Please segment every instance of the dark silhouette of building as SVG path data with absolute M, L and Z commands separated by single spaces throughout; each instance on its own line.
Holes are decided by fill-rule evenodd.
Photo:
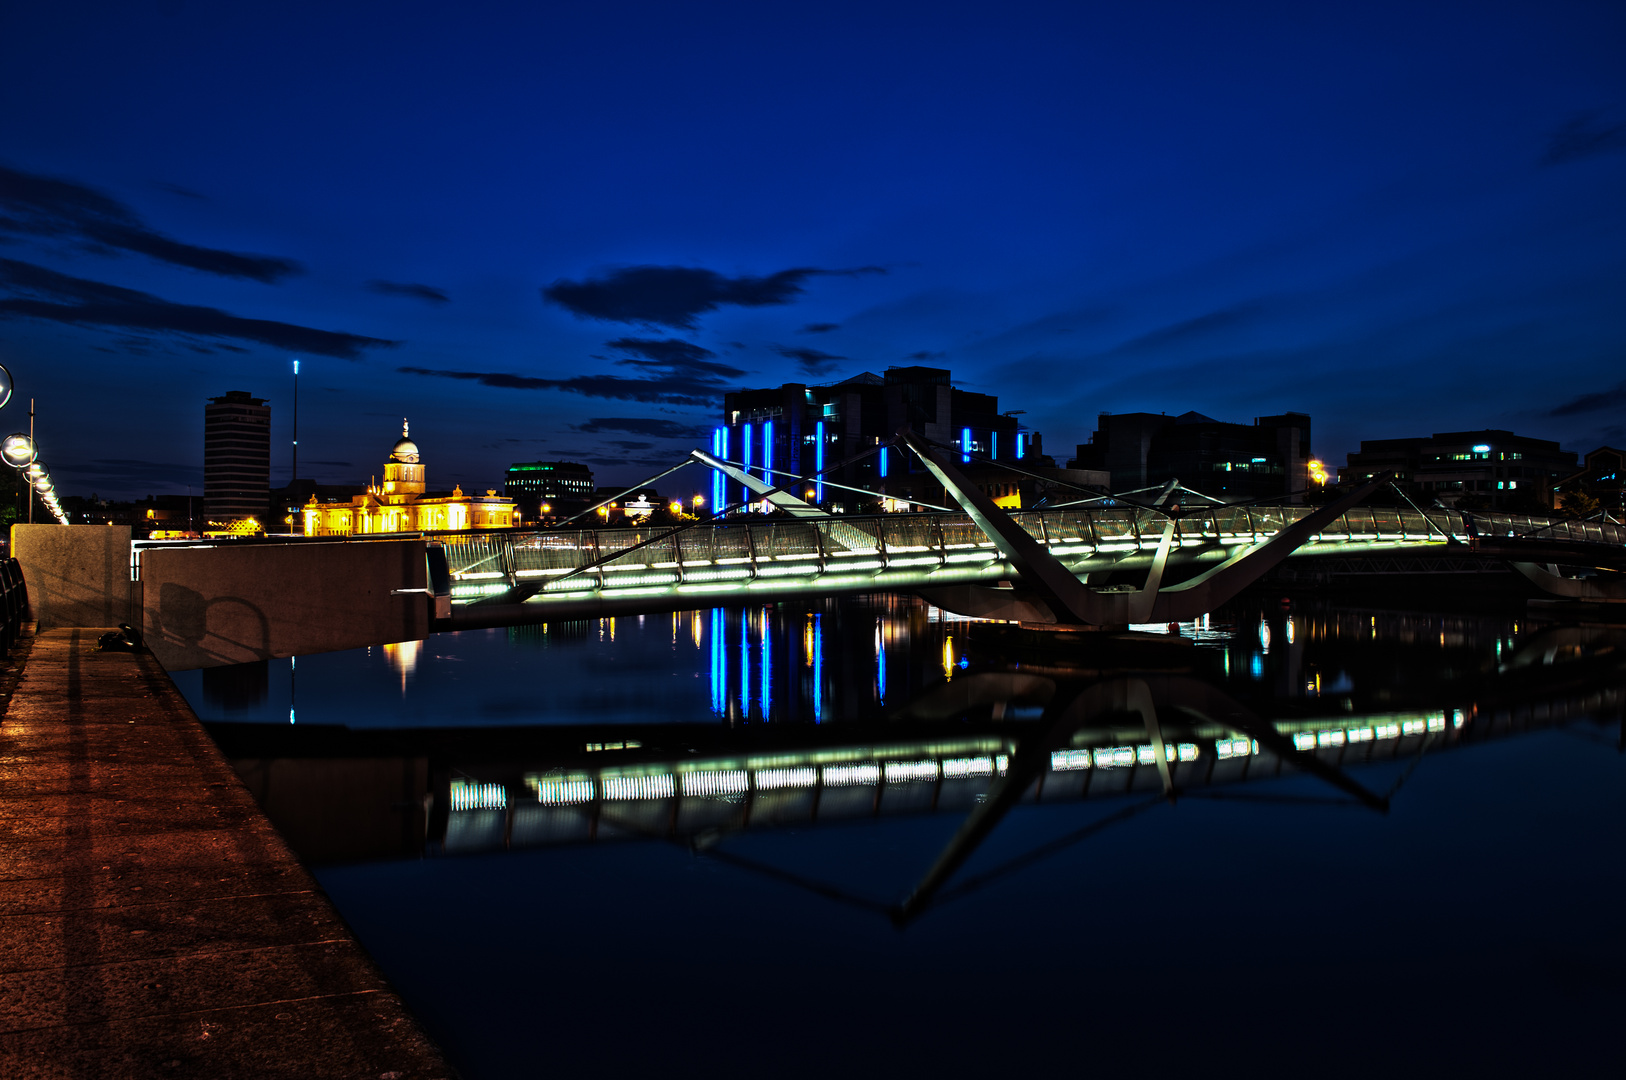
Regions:
M 1274 497 L 1300 503 L 1309 484 L 1311 417 L 1297 412 L 1256 418 L 1252 425 L 1223 422 L 1192 411 L 1176 416 L 1149 413 L 1101 414 L 1090 443 L 1080 445 L 1068 468 L 1105 470 L 1110 476 L 1110 489 L 1120 493 L 1161 485 L 1176 479 L 1187 487 L 1219 499 L 1231 501 Z
M 1389 469 L 1396 474 L 1396 484 L 1416 501 L 1469 508 L 1504 509 L 1552 507 L 1554 489 L 1577 469 L 1577 454 L 1561 450 L 1557 442 L 1526 437 L 1499 428 L 1475 431 L 1438 433 L 1425 437 L 1362 441 L 1360 450 L 1347 455 L 1347 464 L 1337 471 L 1340 486 L 1351 486 Z
M 205 512 L 209 522 L 222 524 L 262 518 L 269 506 L 270 408 L 265 401 L 243 391 L 231 391 L 222 396 L 210 399 L 205 407 L 204 436 L 204 486 Z
M 834 384 L 819 386 L 791 382 L 774 388 L 740 390 L 725 395 L 722 426 L 714 430 L 712 452 L 718 456 L 748 465 L 751 473 L 785 484 L 795 477 L 826 469 L 822 481 L 812 480 L 798 494 L 839 510 L 869 509 L 873 498 L 831 485 L 838 484 L 878 491 L 894 498 L 917 498 L 940 503 L 943 491 L 910 454 L 896 447 L 835 470 L 839 463 L 881 443 L 906 424 L 924 438 L 960 451 L 962 464 L 970 464 L 973 457 L 1030 465 L 1054 466 L 1042 453 L 1041 434 L 1022 426 L 1013 414 L 1000 414 L 997 397 L 954 388 L 948 369 L 915 366 L 887 368 L 883 378 L 868 371 Z M 713 504 L 739 502 L 745 494 L 741 485 L 716 478 L 711 493 Z
M 1623 507 L 1623 478 L 1626 474 L 1626 451 L 1604 445 L 1584 455 L 1584 463 L 1579 471 L 1558 479 L 1552 486 L 1554 493 L 1578 491 L 1597 500 L 1600 508 L 1618 517 Z
M 586 465 L 564 461 L 539 461 L 511 464 L 505 476 L 504 495 L 515 500 L 526 521 L 568 517 L 585 510 L 593 504 L 595 488 L 593 474 Z

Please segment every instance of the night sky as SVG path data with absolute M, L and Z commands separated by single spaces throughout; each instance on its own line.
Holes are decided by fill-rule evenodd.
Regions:
M 376 476 L 407 415 L 434 487 L 497 487 L 508 462 L 559 457 L 590 462 L 603 480 L 634 481 L 700 443 L 728 388 L 828 381 L 914 362 L 951 368 L 959 385 L 1000 395 L 1063 461 L 1104 411 L 1198 411 L 1234 421 L 1296 408 L 1315 417 L 1315 453 L 1336 465 L 1362 439 L 1500 426 L 1583 450 L 1626 441 L 1626 8 L 1619 2 L 982 4 L 834 3 L 85 3 L 60 0 L 0 7 L 0 354 L 18 389 L 0 424 L 26 428 L 26 398 L 38 398 L 41 453 L 63 493 L 137 498 L 201 485 L 203 400 L 236 388 L 272 399 L 274 484 L 288 480 L 292 357 L 300 357 L 300 473 L 333 484 Z

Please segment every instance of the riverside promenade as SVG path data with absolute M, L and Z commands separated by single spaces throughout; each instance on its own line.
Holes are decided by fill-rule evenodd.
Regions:
M 0 959 L 0 1078 L 167 1077 L 423 1080 L 454 1075 L 218 752 L 162 667 L 147 652 L 95 652 L 100 629 L 49 629 L 18 644 L 0 685 Z

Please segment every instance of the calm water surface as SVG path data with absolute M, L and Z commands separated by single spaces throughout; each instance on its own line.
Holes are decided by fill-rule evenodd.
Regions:
M 1626 947 L 1618 909 L 1626 882 L 1625 630 L 1534 617 L 1281 604 L 1273 597 L 1135 638 L 1035 633 L 954 619 L 915 601 L 881 598 L 439 635 L 423 642 L 176 676 L 182 690 L 417 1015 L 467 1077 L 543 1076 L 570 1069 L 602 1075 L 979 1075 L 1003 1069 L 1328 1075 L 1518 1074 L 1618 1068 Z

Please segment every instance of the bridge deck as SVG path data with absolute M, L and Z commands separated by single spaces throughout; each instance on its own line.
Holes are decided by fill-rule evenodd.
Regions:
M 813 520 L 725 521 L 681 530 L 655 525 L 639 528 L 559 530 L 501 534 L 456 533 L 433 538 L 445 546 L 455 605 L 520 591 L 533 604 L 564 606 L 593 597 L 689 595 L 699 604 L 732 591 L 820 593 L 993 581 L 1012 574 L 992 540 L 965 514 L 923 513 Z M 1299 557 L 1372 551 L 1440 549 L 1484 536 L 1540 534 L 1564 542 L 1626 546 L 1626 528 L 1601 523 L 1560 521 L 1516 515 L 1360 508 L 1344 513 L 1295 553 Z M 1168 517 L 1160 511 L 1121 507 L 1017 512 L 1012 517 L 1076 574 L 1149 566 Z M 1211 563 L 1271 537 L 1311 512 L 1309 507 L 1217 507 L 1177 516 L 1170 565 Z
M 39 1077 L 446 1077 L 449 1070 L 224 761 L 163 670 L 150 655 L 91 651 L 98 630 L 47 630 L 33 640 L 0 727 L 0 1075 Z

